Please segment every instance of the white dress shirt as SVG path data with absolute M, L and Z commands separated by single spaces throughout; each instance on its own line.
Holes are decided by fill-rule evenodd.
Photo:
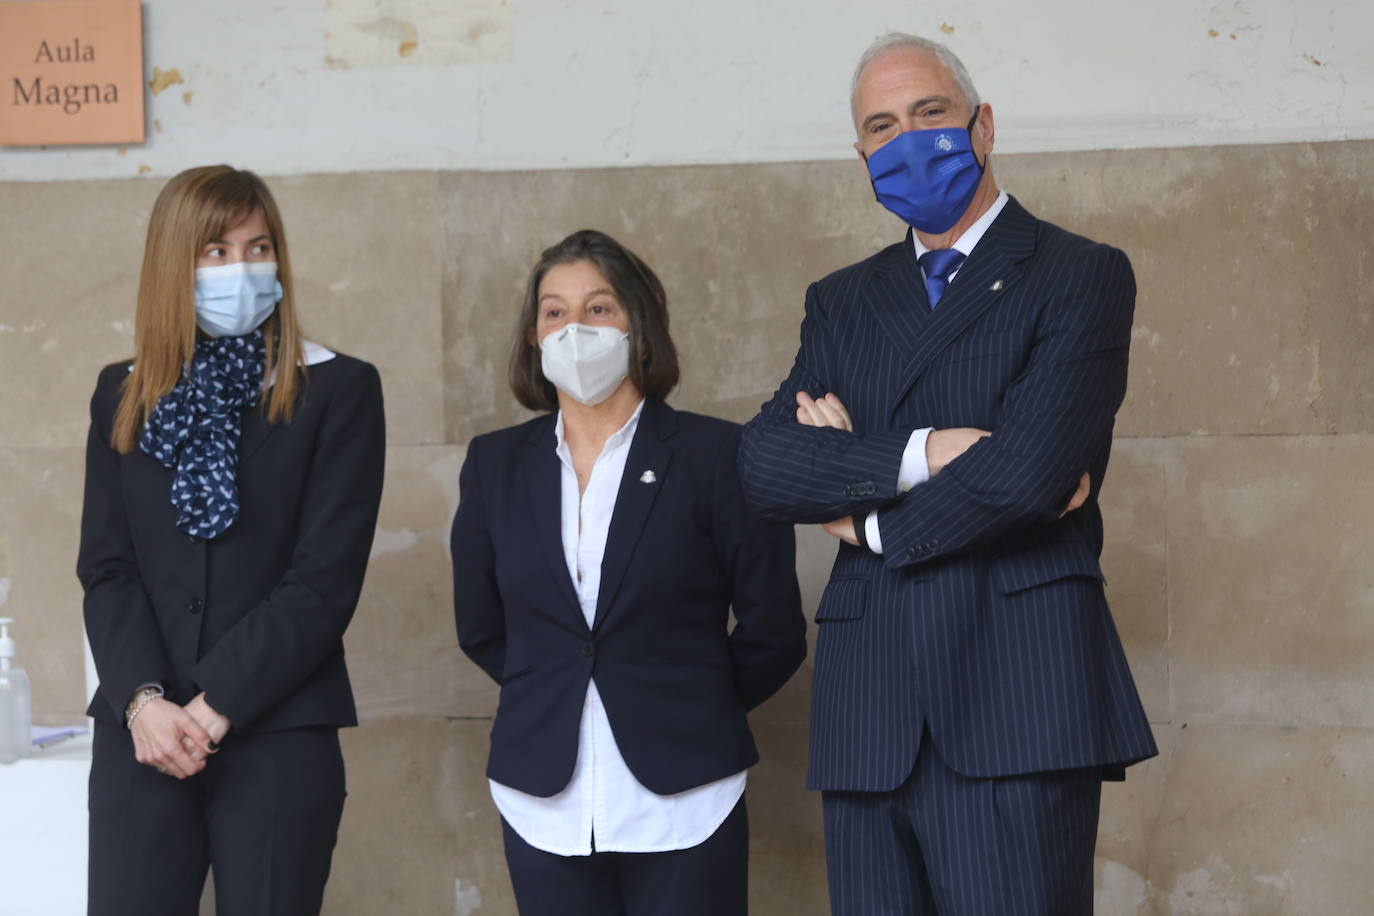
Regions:
M 898 473 L 898 491 L 904 493 L 913 487 L 927 481 L 930 477 L 925 448 L 927 438 L 934 428 L 921 428 L 913 432 L 904 451 Z M 968 256 L 1006 205 L 1009 198 L 1006 190 L 999 190 L 999 194 L 990 208 L 950 246 Z M 872 552 L 883 554 L 878 518 L 878 510 L 871 510 L 866 517 L 864 534 L 866 542 Z M 920 240 L 918 234 L 913 231 L 912 238 L 918 260 L 929 250 Z M 948 280 L 952 282 L 959 272 L 957 268 L 949 274 Z
M 493 800 L 504 818 L 524 841 L 539 849 L 562 856 L 588 855 L 594 852 L 657 852 L 690 848 L 707 840 L 731 812 L 745 790 L 747 770 L 674 795 L 656 795 L 636 780 L 621 755 L 593 677 L 589 684 L 579 726 L 578 754 L 570 782 L 561 792 L 548 798 L 530 795 L 489 779 Z M 585 621 L 592 626 L 597 605 L 603 556 L 620 483 L 643 406 L 642 400 L 627 423 L 607 440 L 580 497 L 578 481 L 565 437 L 561 411 L 556 422 L 556 451 L 561 463 L 562 545 Z

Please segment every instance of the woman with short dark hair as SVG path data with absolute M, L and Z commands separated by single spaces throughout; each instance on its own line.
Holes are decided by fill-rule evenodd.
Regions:
M 502 816 L 508 866 L 522 916 L 746 914 L 748 833 L 743 797 L 747 771 L 758 759 L 745 714 L 777 691 L 802 662 L 806 648 L 790 527 L 760 521 L 746 510 L 735 464 L 740 428 L 732 423 L 675 410 L 664 402 L 680 375 L 662 284 L 645 262 L 604 233 L 583 229 L 545 251 L 530 276 L 511 357 L 510 384 L 519 402 L 546 415 L 475 439 L 469 445 L 451 537 L 459 644 L 501 687 L 487 772 L 494 801 Z
M 665 291 L 657 275 L 633 253 L 608 236 L 595 230 L 580 230 L 545 251 L 531 272 L 522 304 L 519 329 L 514 339 L 510 364 L 510 385 L 517 400 L 528 409 L 543 411 L 559 410 L 557 388 L 543 373 L 541 341 L 537 334 L 540 318 L 540 288 L 545 276 L 554 268 L 586 261 L 606 282 L 607 288 L 618 293 L 628 321 L 628 381 L 642 397 L 663 401 L 678 384 L 680 373 L 676 349 L 670 335 Z

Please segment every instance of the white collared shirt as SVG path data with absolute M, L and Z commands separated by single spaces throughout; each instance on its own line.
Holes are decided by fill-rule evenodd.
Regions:
M 956 239 L 950 247 L 961 252 L 968 257 L 1009 201 L 1009 194 L 1004 190 L 999 190 L 999 194 L 987 211 Z M 913 231 L 912 238 L 916 255 L 918 259 L 930 250 L 921 242 L 917 233 Z M 950 273 L 948 280 L 952 282 L 958 271 L 957 269 Z
M 926 441 L 933 428 L 921 428 L 913 432 L 904 451 L 898 473 L 898 491 L 904 493 L 913 487 L 929 480 L 929 468 L 925 451 Z M 968 257 L 1009 201 L 1009 195 L 1005 190 L 999 190 L 999 194 L 990 208 L 950 245 Z M 870 550 L 879 554 L 883 553 L 878 516 L 879 510 L 871 510 L 866 517 L 864 535 Z M 918 261 L 929 249 L 921 242 L 917 233 L 912 231 L 912 239 Z M 949 274 L 948 280 L 952 282 L 960 270 L 956 269 Z
M 320 344 L 307 340 L 302 342 L 302 362 L 304 366 L 312 366 L 332 359 L 338 354 Z M 271 375 L 268 379 L 265 387 L 272 387 L 276 380 L 276 367 L 274 366 Z
M 596 852 L 658 852 L 690 848 L 707 840 L 731 812 L 745 790 L 747 771 L 672 795 L 656 795 L 637 781 L 621 756 L 593 677 L 589 683 L 580 721 L 577 760 L 568 786 L 550 798 L 529 795 L 489 779 L 493 799 L 502 816 L 525 842 L 546 852 L 564 856 L 587 855 Z M 581 495 L 560 411 L 555 428 L 557 453 L 561 464 L 561 530 L 565 558 L 586 624 L 593 626 L 600 586 L 602 561 L 619 487 L 643 407 L 643 400 L 627 423 L 607 440 L 595 464 L 585 490 Z
M 337 354 L 321 344 L 306 340 L 302 344 L 302 353 L 304 365 L 310 366 L 325 362 L 334 358 Z

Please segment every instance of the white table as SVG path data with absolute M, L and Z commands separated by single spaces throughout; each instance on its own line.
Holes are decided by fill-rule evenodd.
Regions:
M 8 916 L 84 916 L 86 909 L 87 865 L 87 799 L 92 737 L 88 734 L 35 751 L 33 757 L 0 767 L 0 912 Z

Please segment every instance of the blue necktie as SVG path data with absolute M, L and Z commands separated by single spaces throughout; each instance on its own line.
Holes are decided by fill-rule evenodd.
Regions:
M 934 310 L 945 291 L 951 274 L 957 270 L 966 257 L 964 253 L 952 248 L 948 249 L 929 250 L 919 257 L 919 262 L 924 272 L 931 310 Z

